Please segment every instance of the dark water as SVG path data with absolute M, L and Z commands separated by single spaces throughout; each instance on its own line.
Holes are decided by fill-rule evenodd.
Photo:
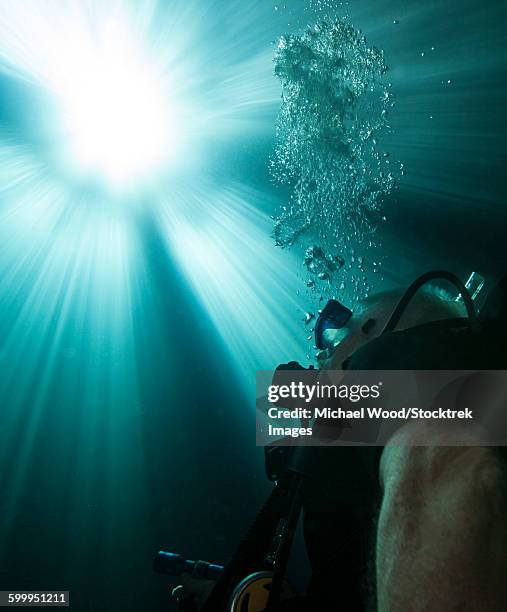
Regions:
M 313 357 L 302 318 L 319 307 L 319 295 L 339 294 L 351 303 L 359 294 L 380 288 L 404 285 L 426 269 L 447 268 L 464 277 L 476 269 L 490 285 L 507 266 L 505 247 L 507 216 L 505 72 L 507 66 L 506 7 L 498 2 L 412 2 L 360 0 L 346 3 L 260 2 L 159 3 L 148 32 L 163 54 L 174 44 L 171 62 L 188 109 L 195 103 L 203 120 L 192 132 L 183 170 L 169 171 L 143 191 L 112 196 L 91 176 L 69 179 L 56 163 L 44 86 L 29 74 L 42 70 L 36 58 L 44 56 L 44 40 L 19 32 L 25 50 L 2 43 L 3 70 L 0 89 L 0 589 L 69 589 L 74 610 L 170 610 L 167 582 L 151 573 L 151 559 L 158 548 L 179 551 L 192 558 L 226 561 L 270 488 L 263 473 L 262 449 L 254 447 L 253 383 L 256 368 L 269 368 L 291 357 L 305 361 Z M 305 248 L 324 238 L 330 176 L 326 167 L 311 180 L 318 191 L 318 213 L 292 249 L 276 247 L 271 234 L 274 216 L 291 203 L 292 183 L 275 184 L 269 164 L 276 158 L 276 123 L 281 104 L 280 84 L 272 62 L 279 36 L 302 33 L 327 15 L 341 17 L 361 29 L 368 46 L 383 50 L 389 87 L 388 130 L 379 127 L 378 147 L 397 168 L 396 183 L 381 181 L 378 167 L 367 167 L 379 184 L 379 198 L 365 206 L 376 211 L 373 247 L 346 238 L 346 228 L 325 248 L 344 256 L 345 264 L 335 277 L 317 280 L 315 288 L 306 286 L 309 275 L 303 264 Z M 2 22 L 18 28 L 31 22 L 13 4 L 1 9 Z M 150 10 L 139 2 L 135 22 L 142 31 Z M 307 571 L 301 549 L 292 573 L 299 578 Z M 355 206 L 354 192 L 343 186 L 339 167 L 336 186 Z M 372 150 L 353 163 L 369 165 Z M 369 108 L 374 125 L 382 108 Z M 57 9 L 32 11 L 32 18 Z M 305 197 L 315 196 L 307 183 Z

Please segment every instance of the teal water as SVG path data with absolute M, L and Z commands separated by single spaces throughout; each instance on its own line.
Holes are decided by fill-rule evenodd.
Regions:
M 151 574 L 151 557 L 160 547 L 219 562 L 228 558 L 269 488 L 264 476 L 261 449 L 254 448 L 254 371 L 291 359 L 313 361 L 312 322 L 324 299 L 335 295 L 351 305 L 364 293 L 409 283 L 420 271 L 445 267 L 464 277 L 475 269 L 491 282 L 507 265 L 504 242 L 507 218 L 505 164 L 507 40 L 504 27 L 507 9 L 498 2 L 403 2 L 394 0 L 335 2 L 65 2 L 5 2 L 0 9 L 0 552 L 0 589 L 66 589 L 76 610 L 169 610 L 167 581 Z M 63 86 L 81 84 L 86 77 L 76 59 L 89 41 L 102 37 L 101 23 L 123 23 L 150 57 L 175 111 L 168 156 L 146 180 L 135 183 L 135 166 L 113 187 L 94 165 L 83 169 L 72 156 L 59 102 Z M 136 116 L 128 88 L 117 112 L 128 110 L 118 156 L 132 147 Z M 299 579 L 305 572 L 304 559 L 292 569 Z

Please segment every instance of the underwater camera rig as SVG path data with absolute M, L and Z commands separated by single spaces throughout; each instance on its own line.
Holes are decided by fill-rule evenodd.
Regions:
M 356 351 L 342 364 L 343 370 L 473 370 L 477 369 L 492 370 L 507 369 L 507 276 L 505 275 L 487 297 L 481 310 L 477 314 L 472 295 L 458 277 L 447 271 L 431 271 L 416 279 L 405 292 L 380 335 Z M 264 447 L 267 477 L 276 485 L 229 562 L 224 566 L 201 562 L 186 561 L 182 556 L 160 551 L 154 561 L 154 571 L 175 577 L 188 572 L 193 578 L 214 580 L 215 584 L 201 608 L 191 595 L 180 600 L 180 609 L 189 611 L 218 612 L 273 612 L 283 609 L 283 601 L 291 597 L 292 593 L 285 579 L 285 572 L 296 527 L 302 508 L 302 485 L 309 471 L 317 469 L 306 457 L 310 447 L 285 445 L 283 439 L 281 444 Z M 427 283 L 436 280 L 446 280 L 455 286 L 462 298 L 467 316 L 426 323 L 400 331 L 395 331 L 400 319 L 418 290 Z M 327 329 L 341 326 L 350 316 L 342 306 L 330 303 L 322 312 L 316 327 L 316 334 L 320 334 Z M 294 362 L 278 367 L 282 372 L 306 370 L 302 366 Z M 305 610 L 303 597 L 296 606 L 287 609 Z M 316 338 L 317 347 L 321 339 Z

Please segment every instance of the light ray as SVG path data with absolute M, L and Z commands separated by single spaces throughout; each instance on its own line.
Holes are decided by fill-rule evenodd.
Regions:
M 270 233 L 272 221 L 261 209 L 266 206 L 267 195 L 239 184 L 218 188 L 210 184 L 183 194 L 175 193 L 166 198 L 166 204 L 160 213 L 161 224 L 165 231 L 168 247 L 178 261 L 221 335 L 246 386 L 250 388 L 254 380 L 253 373 L 258 369 L 275 368 L 282 360 L 307 359 L 309 342 L 305 341 L 303 323 L 304 313 L 304 299 L 298 296 L 302 280 L 294 273 L 297 268 L 293 253 L 282 252 L 274 246 Z

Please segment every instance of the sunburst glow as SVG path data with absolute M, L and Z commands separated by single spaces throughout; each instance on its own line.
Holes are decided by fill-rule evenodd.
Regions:
M 59 67 L 63 74 L 58 84 L 58 100 L 64 120 L 64 133 L 70 141 L 70 150 L 76 162 L 86 170 L 101 174 L 115 184 L 142 177 L 157 171 L 176 154 L 178 143 L 178 120 L 166 81 L 157 74 L 155 62 L 142 55 L 142 49 L 136 48 L 135 39 L 132 34 L 112 24 L 101 32 L 100 40 L 85 44 L 79 40 L 69 53 L 63 55 L 65 63 Z

